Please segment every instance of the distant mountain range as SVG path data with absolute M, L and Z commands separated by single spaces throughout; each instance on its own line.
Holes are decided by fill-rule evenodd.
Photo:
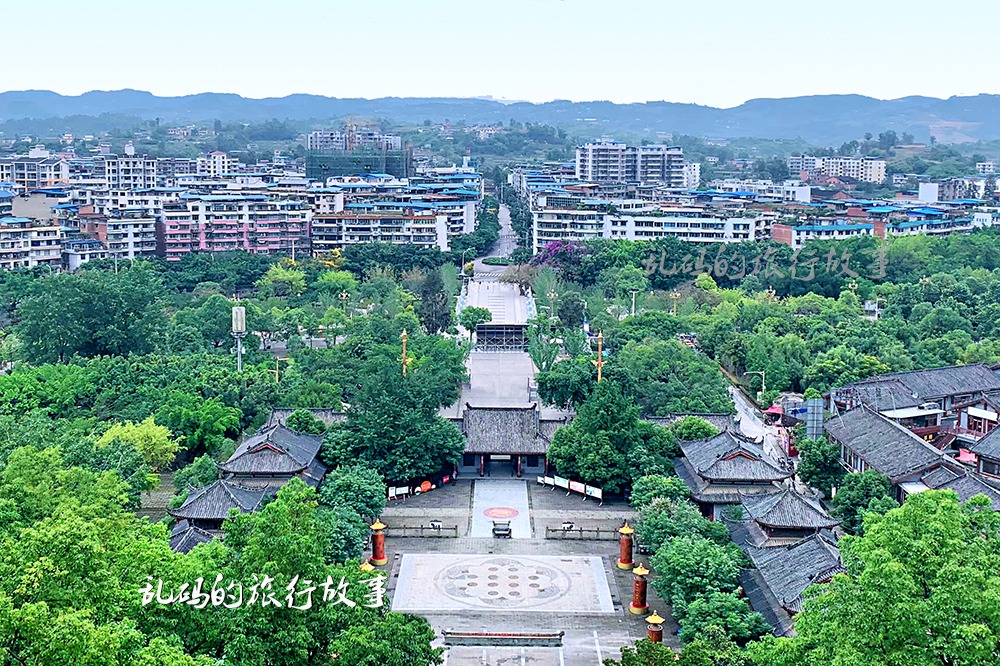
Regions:
M 801 139 L 817 144 L 830 145 L 889 129 L 913 134 L 918 141 L 927 141 L 932 134 L 942 143 L 1000 139 L 1000 94 L 941 99 L 915 96 L 891 100 L 880 100 L 859 95 L 823 95 L 776 99 L 754 99 L 729 110 L 692 104 L 661 102 L 625 104 L 598 101 L 590 102 L 555 101 L 538 104 L 479 98 L 403 98 L 351 99 L 299 94 L 278 98 L 252 99 L 233 94 L 207 93 L 175 97 L 159 97 L 143 90 L 92 91 L 78 96 L 65 96 L 49 91 L 13 91 L 0 93 L 0 120 L 55 118 L 75 115 L 96 116 L 106 113 L 150 119 L 159 118 L 168 123 L 220 120 L 262 121 L 273 118 L 295 120 L 329 120 L 353 116 L 412 123 L 464 120 L 468 125 L 514 120 L 555 125 L 583 136 L 634 134 L 680 133 L 723 138 L 746 137 Z

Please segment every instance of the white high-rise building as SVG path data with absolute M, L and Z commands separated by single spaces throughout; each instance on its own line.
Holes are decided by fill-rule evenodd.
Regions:
M 207 155 L 197 157 L 197 174 L 217 178 L 225 174 L 232 174 L 238 170 L 238 159 L 234 157 L 230 157 L 227 153 L 220 151 L 213 151 Z
M 157 187 L 157 161 L 144 155 L 136 156 L 133 144 L 129 141 L 124 148 L 124 155 L 120 156 L 112 155 L 96 157 L 94 161 L 94 177 L 104 179 L 109 189 L 122 190 L 143 189 Z
M 629 146 L 620 142 L 604 141 L 584 144 L 576 149 L 576 177 L 581 180 L 598 183 L 607 182 L 630 182 L 663 184 L 669 187 L 684 188 L 686 180 L 683 153 L 682 148 L 659 145 Z
M 684 187 L 688 189 L 696 189 L 699 187 L 701 180 L 701 164 L 697 162 L 685 162 L 683 167 L 684 179 Z
M 864 182 L 883 183 L 886 179 L 886 161 L 882 159 L 869 157 L 820 157 L 803 155 L 801 156 L 790 156 L 787 160 L 787 165 L 793 179 L 804 175 L 807 180 L 820 176 L 837 177 L 847 177 Z

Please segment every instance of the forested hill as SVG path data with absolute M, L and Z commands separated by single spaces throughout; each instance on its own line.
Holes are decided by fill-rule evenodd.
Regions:
M 65 96 L 49 91 L 13 91 L 0 93 L 0 121 L 111 114 L 163 120 L 169 122 L 220 120 L 256 121 L 274 118 L 295 120 L 345 118 L 350 115 L 386 119 L 402 123 L 445 120 L 475 124 L 515 120 L 555 125 L 585 135 L 672 132 L 714 137 L 800 138 L 821 145 L 852 139 L 865 132 L 886 129 L 912 133 L 918 141 L 926 141 L 933 134 L 941 143 L 1000 139 L 1000 94 L 943 99 L 914 96 L 889 101 L 857 95 L 829 95 L 774 99 L 754 99 L 731 109 L 667 102 L 625 104 L 597 101 L 589 102 L 505 103 L 487 99 L 447 98 L 403 98 L 351 99 L 299 94 L 278 98 L 252 99 L 233 94 L 209 93 L 176 97 L 158 97 L 142 90 L 92 91 L 78 96 Z

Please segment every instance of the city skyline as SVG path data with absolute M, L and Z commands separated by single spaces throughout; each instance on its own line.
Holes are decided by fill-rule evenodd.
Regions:
M 164 97 L 220 91 L 258 99 L 305 93 L 344 98 L 414 97 L 491 97 L 500 101 L 605 100 L 619 103 L 665 101 L 731 108 L 751 99 L 831 94 L 858 94 L 885 100 L 917 95 L 942 98 L 1000 92 L 982 67 L 954 68 L 946 58 L 927 58 L 929 41 L 961 31 L 963 43 L 976 45 L 976 62 L 989 62 L 1000 50 L 988 29 L 1000 12 L 997 6 L 976 2 L 978 21 L 968 22 L 969 12 L 927 14 L 923 3 L 843 1 L 835 12 L 782 0 L 768 2 L 766 8 L 724 0 L 717 5 L 716 20 L 697 7 L 642 1 L 611 10 L 597 0 L 511 0 L 500 13 L 490 5 L 441 0 L 418 4 L 387 0 L 354 16 L 344 5 L 306 1 L 302 11 L 276 13 L 261 2 L 203 4 L 178 0 L 164 20 L 136 24 L 127 4 L 113 0 L 82 8 L 65 0 L 56 0 L 43 8 L 27 7 L 21 9 L 26 26 L 60 15 L 71 21 L 79 35 L 96 37 L 85 41 L 87 62 L 115 64 L 94 69 L 67 68 L 65 49 L 41 49 L 33 56 L 32 67 L 6 71 L 5 90 L 50 90 L 73 96 L 93 90 L 139 89 Z M 151 44 L 157 47 L 146 56 L 121 57 Z M 202 47 L 168 49 L 171 42 Z

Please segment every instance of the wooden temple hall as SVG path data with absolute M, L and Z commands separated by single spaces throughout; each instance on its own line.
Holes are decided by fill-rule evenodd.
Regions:
M 515 477 L 540 475 L 549 471 L 546 455 L 552 437 L 557 429 L 568 422 L 568 416 L 547 410 L 542 411 L 536 402 L 526 406 L 474 407 L 466 402 L 460 418 L 449 418 L 465 435 L 466 447 L 458 468 L 459 476 L 500 477 Z

